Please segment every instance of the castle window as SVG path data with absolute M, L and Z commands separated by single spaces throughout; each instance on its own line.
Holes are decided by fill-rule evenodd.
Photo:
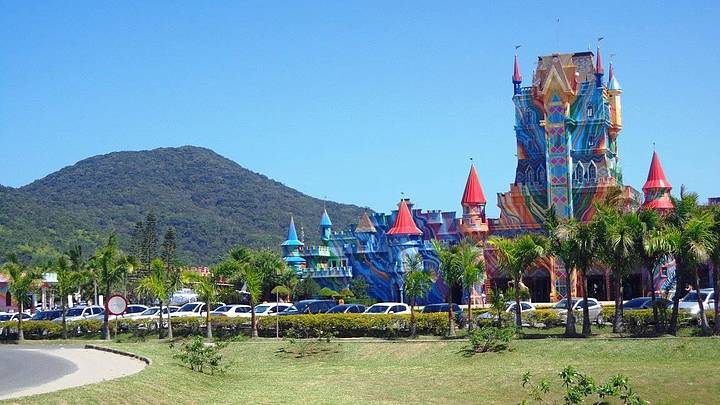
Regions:
M 525 114 L 527 123 L 532 121 L 532 112 L 529 110 L 527 110 Z
M 528 167 L 526 170 L 526 184 L 530 184 L 535 182 L 535 179 L 534 172 L 531 167 Z
M 581 183 L 579 182 L 583 182 L 584 174 L 584 168 L 580 162 L 578 162 L 575 168 L 575 174 L 574 172 L 575 181 Z
M 594 114 L 594 111 L 592 106 L 588 106 L 587 109 L 587 114 L 586 114 L 588 118 L 592 118 Z
M 546 178 L 545 170 L 543 166 L 539 166 L 537 170 L 537 177 L 536 179 L 538 183 L 544 183 Z
M 588 168 L 588 180 L 591 182 L 596 182 L 597 180 L 597 168 L 594 162 L 592 160 Z
M 594 134 L 591 134 L 589 137 L 588 142 L 588 146 L 592 147 L 593 145 L 594 147 L 595 143 L 596 139 Z

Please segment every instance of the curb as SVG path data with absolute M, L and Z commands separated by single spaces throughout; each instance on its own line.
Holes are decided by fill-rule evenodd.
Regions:
M 86 349 L 90 349 L 107 352 L 137 359 L 147 364 L 151 366 L 152 362 L 149 358 L 132 353 L 119 350 L 111 348 L 100 346 L 92 344 L 87 344 L 83 347 Z

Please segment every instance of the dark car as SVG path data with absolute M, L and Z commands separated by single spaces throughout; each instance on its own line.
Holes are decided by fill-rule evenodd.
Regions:
M 366 309 L 365 305 L 355 304 L 339 304 L 329 309 L 326 313 L 364 313 Z
M 334 300 L 322 300 L 312 299 L 310 300 L 304 300 L 295 302 L 291 308 L 287 310 L 282 312 L 281 315 L 288 315 L 311 314 L 318 314 L 325 313 L 337 304 Z
M 58 309 L 53 310 L 38 311 L 32 316 L 32 320 L 51 320 L 62 317 L 62 310 Z
M 423 308 L 422 313 L 429 313 L 444 312 L 444 313 L 448 312 L 448 303 L 440 303 L 438 304 L 428 304 Z M 455 316 L 456 322 L 462 327 L 465 322 L 464 315 L 462 310 L 458 304 L 452 304 L 453 312 Z
M 652 309 L 652 301 L 651 297 L 637 297 L 639 298 L 634 298 L 628 301 L 623 304 L 623 310 L 629 310 Z M 661 308 L 668 308 L 672 306 L 672 301 L 657 296 L 656 300 L 656 304 Z

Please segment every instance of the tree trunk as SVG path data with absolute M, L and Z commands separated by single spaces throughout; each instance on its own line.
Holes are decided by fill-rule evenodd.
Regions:
M 453 313 L 452 291 L 450 286 L 448 286 L 447 302 L 448 306 L 448 319 L 449 325 L 448 323 L 449 328 L 448 335 L 450 337 L 456 337 L 455 329 L 455 325 Z
M 587 273 L 584 269 L 581 273 L 581 276 L 583 280 L 583 300 L 586 304 L 583 309 L 583 318 L 582 335 L 585 337 L 589 337 L 591 334 L 591 321 L 589 317 L 589 308 L 587 304 L 588 300 L 589 281 L 587 277 Z
M 109 326 L 109 316 L 107 303 L 110 293 L 110 287 L 109 282 L 106 286 L 103 306 L 104 306 L 103 320 L 102 339 L 105 340 L 110 340 L 111 336 Z
M 572 308 L 572 270 L 566 268 L 566 287 L 567 291 L 566 298 L 566 320 L 565 337 L 574 336 L 576 333 L 576 323 L 573 309 Z
M 649 272 L 650 279 L 649 283 L 650 285 L 651 299 L 651 303 L 653 314 L 653 319 L 655 326 L 655 330 L 656 334 L 661 334 L 661 328 L 658 309 L 656 305 L 656 295 L 654 281 L 654 267 Z
M 473 286 L 468 287 L 468 294 L 467 313 L 468 311 L 467 320 L 467 328 L 468 332 L 471 332 L 473 327 L 472 306 L 472 296 Z
M 697 295 L 697 302 L 699 306 L 698 323 L 700 324 L 703 334 L 706 335 L 710 334 L 710 329 L 707 320 L 706 316 L 702 297 L 700 293 L 700 287 L 699 270 L 697 266 L 694 271 L 695 279 L 695 283 Z
M 255 300 L 251 300 L 251 337 L 254 338 L 258 338 L 257 321 L 255 310 Z
M 679 310 L 680 290 L 683 284 L 683 279 L 679 264 L 678 264 L 676 258 L 676 273 L 675 292 L 673 298 L 673 305 L 669 328 L 668 332 L 673 335 L 677 335 L 678 314 Z
M 22 299 L 18 299 L 18 306 L 19 310 L 18 319 L 18 334 L 17 341 L 19 342 L 23 342 L 24 340 L 23 322 L 23 318 L 24 304 Z
M 212 329 L 210 313 L 210 303 L 208 300 L 206 303 L 206 329 L 207 327 L 206 334 L 206 338 L 208 339 L 212 339 L 213 337 L 212 333 Z
M 613 333 L 620 333 L 622 330 L 622 306 L 623 302 L 622 291 L 622 278 L 620 274 L 616 274 L 613 283 L 614 287 L 615 299 L 615 310 L 613 324 Z
M 161 300 L 159 300 L 159 328 L 158 326 L 159 332 L 159 339 L 162 339 L 163 335 L 163 331 L 162 333 L 163 327 L 163 316 L 162 312 L 163 308 L 163 304 Z
M 167 316 L 168 328 L 168 332 L 167 337 L 172 340 L 174 338 L 173 335 L 173 331 L 172 327 L 171 318 L 170 304 L 169 302 L 167 306 L 166 306 L 168 311 Z
M 65 311 L 66 313 L 66 308 L 65 297 L 61 294 L 61 307 L 62 329 L 62 338 L 63 340 L 67 340 L 68 333 L 67 332 L 67 325 Z
M 714 318 L 714 334 L 720 337 L 720 275 L 717 273 L 720 272 L 720 263 L 715 263 L 713 266 L 713 276 L 714 298 L 714 311 L 715 313 Z
M 522 326 L 521 311 L 520 296 L 519 281 L 519 277 L 514 279 L 514 283 L 515 305 L 516 303 L 515 312 L 515 325 L 519 330 Z
M 414 308 L 415 300 L 413 297 L 410 307 L 411 313 L 410 315 L 411 331 L 410 337 L 415 339 L 416 335 L 416 324 L 415 313 Z

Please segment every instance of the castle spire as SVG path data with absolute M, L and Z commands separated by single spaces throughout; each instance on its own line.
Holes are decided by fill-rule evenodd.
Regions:
M 665 174 L 658 155 L 654 150 L 653 154 L 647 180 L 643 187 L 643 191 L 645 195 L 645 201 L 642 207 L 660 210 L 668 210 L 674 208 L 670 197 L 670 193 L 672 187 Z
M 597 48 L 596 65 L 596 70 L 595 74 L 596 78 L 596 87 L 602 87 L 602 78 L 604 74 L 604 70 L 602 60 L 601 51 L 599 46 L 599 44 Z
M 474 164 L 471 164 L 471 166 L 464 191 L 461 202 L 463 206 L 468 205 L 486 205 L 486 199 Z
M 417 227 L 413 219 L 405 198 L 400 201 L 398 212 L 393 227 L 386 233 L 389 235 L 422 235 L 422 231 Z
M 621 86 L 614 73 L 614 67 L 612 62 L 610 62 L 609 68 L 608 85 L 608 89 L 611 90 L 618 90 L 616 91 L 622 90 Z
M 291 216 L 290 224 L 288 229 L 288 233 L 287 240 L 283 242 L 282 246 L 302 246 L 304 245 L 298 238 L 296 229 L 293 216 Z
M 514 72 L 512 78 L 512 82 L 514 86 L 514 93 L 515 95 L 520 94 L 521 90 L 520 91 L 520 86 L 522 81 L 522 77 L 520 71 L 517 55 L 518 54 L 515 54 L 514 61 Z
M 320 226 L 324 228 L 327 227 L 329 227 L 328 228 L 332 226 L 332 223 L 326 209 L 325 208 L 321 218 Z

